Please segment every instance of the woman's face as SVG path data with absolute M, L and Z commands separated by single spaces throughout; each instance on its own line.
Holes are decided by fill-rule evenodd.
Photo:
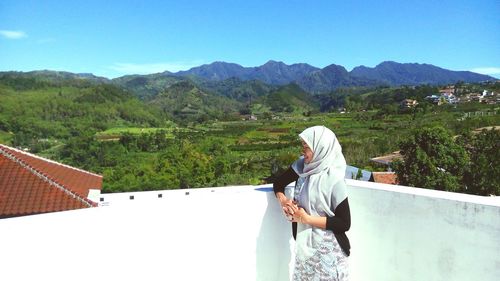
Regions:
M 303 141 L 302 142 L 302 154 L 304 157 L 304 161 L 307 165 L 308 164 L 312 161 L 313 157 L 313 152 L 307 144 Z

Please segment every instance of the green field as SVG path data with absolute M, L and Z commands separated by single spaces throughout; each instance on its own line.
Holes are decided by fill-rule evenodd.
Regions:
M 154 133 L 158 131 L 164 131 L 170 133 L 168 137 L 173 137 L 172 132 L 178 128 L 171 126 L 173 127 L 151 128 L 128 127 L 116 127 L 107 129 L 107 130 L 96 133 L 96 137 L 101 140 L 118 139 L 120 138 L 120 136 L 126 133 L 136 135 Z

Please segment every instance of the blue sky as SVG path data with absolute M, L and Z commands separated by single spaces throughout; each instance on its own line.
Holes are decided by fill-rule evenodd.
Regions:
M 160 72 L 167 70 L 174 72 L 217 61 L 233 62 L 245 66 L 259 66 L 270 60 L 282 61 L 288 64 L 303 62 L 317 67 L 338 64 L 350 69 L 359 65 L 373 67 L 383 61 L 427 63 L 453 70 L 469 70 L 500 77 L 500 1 L 496 0 L 440 0 L 400 1 L 312 0 L 223 0 L 129 1 L 93 0 L 51 1 L 1 0 L 0 5 L 0 71 L 26 71 L 46 69 L 95 74 L 111 78 L 133 73 L 142 74 Z

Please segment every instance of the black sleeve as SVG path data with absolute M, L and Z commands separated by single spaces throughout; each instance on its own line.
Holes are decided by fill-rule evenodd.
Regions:
M 331 217 L 327 217 L 326 229 L 331 230 L 335 233 L 340 233 L 348 231 L 350 229 L 351 223 L 350 209 L 349 207 L 348 200 L 347 198 L 340 203 L 334 211 L 335 216 Z
M 285 187 L 290 183 L 296 181 L 299 177 L 291 167 L 290 167 L 274 181 L 273 185 L 273 189 L 275 194 L 278 192 L 283 192 L 284 194 Z

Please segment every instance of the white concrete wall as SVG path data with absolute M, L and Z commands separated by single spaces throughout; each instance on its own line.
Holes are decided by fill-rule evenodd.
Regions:
M 291 232 L 289 225 L 280 213 L 272 192 L 260 191 L 253 187 L 248 187 L 208 189 L 189 190 L 189 195 L 185 195 L 185 191 L 162 191 L 163 198 L 159 199 L 155 192 L 135 193 L 134 200 L 128 200 L 130 194 L 108 194 L 109 206 L 96 208 L 0 220 L 0 280 L 148 280 L 267 280 L 272 281 L 288 279 L 291 257 Z
M 293 241 L 289 224 L 284 218 L 269 186 L 248 186 L 102 195 L 106 207 L 0 220 L 0 280 L 250 280 L 288 280 L 293 260 Z M 352 229 L 348 233 L 353 248 L 350 259 L 352 280 L 482 280 L 496 280 L 500 274 L 500 204 L 487 198 L 355 181 L 350 181 L 349 197 L 353 222 Z M 134 201 L 128 198 L 134 194 Z
M 349 196 L 353 223 L 350 233 L 353 248 L 351 258 L 353 280 L 379 280 L 383 281 L 400 280 L 493 280 L 500 280 L 500 203 L 493 198 L 389 185 L 350 181 L 351 185 Z

